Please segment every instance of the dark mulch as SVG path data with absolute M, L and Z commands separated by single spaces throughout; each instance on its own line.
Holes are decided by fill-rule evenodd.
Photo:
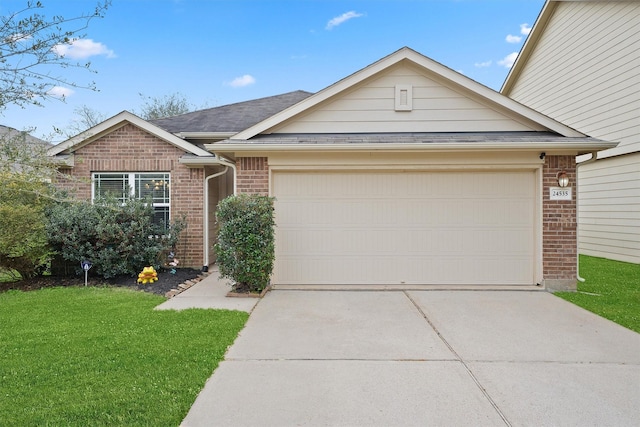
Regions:
M 175 270 L 175 274 L 171 274 L 170 270 L 163 270 L 158 273 L 158 281 L 151 284 L 142 285 L 137 283 L 137 277 L 123 276 L 107 279 L 93 276 L 89 276 L 87 283 L 90 286 L 105 286 L 126 287 L 131 289 L 149 292 L 162 295 L 186 281 L 197 277 L 202 272 L 198 269 L 180 268 Z M 65 277 L 45 276 L 13 282 L 0 283 L 0 292 L 10 290 L 17 290 L 28 291 L 40 289 L 48 287 L 84 286 L 84 276 Z

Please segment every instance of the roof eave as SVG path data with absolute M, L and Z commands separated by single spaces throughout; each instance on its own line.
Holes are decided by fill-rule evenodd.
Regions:
M 238 132 L 180 132 L 175 134 L 178 138 L 189 140 L 221 140 L 230 138 Z
M 190 168 L 201 168 L 207 166 L 224 166 L 228 164 L 228 160 L 224 160 L 222 159 L 214 153 L 209 153 L 209 156 L 190 156 L 188 155 L 179 157 L 179 163 L 184 165 Z
M 591 142 L 538 142 L 540 141 L 509 143 L 471 143 L 463 142 L 457 143 L 453 142 L 441 143 L 381 143 L 317 144 L 261 144 L 241 143 L 205 144 L 205 148 L 212 152 L 235 152 L 239 153 L 264 152 L 351 152 L 374 151 L 401 152 L 423 151 L 438 152 L 464 152 L 487 151 L 539 151 L 551 154 L 575 155 L 594 152 L 615 147 L 617 143 L 598 140 Z
M 143 119 L 127 111 L 124 111 L 79 134 L 49 149 L 48 152 L 49 156 L 55 156 L 61 154 L 71 154 L 76 150 L 117 129 L 129 123 L 140 128 L 149 133 L 189 153 L 199 156 L 212 156 L 210 153 Z

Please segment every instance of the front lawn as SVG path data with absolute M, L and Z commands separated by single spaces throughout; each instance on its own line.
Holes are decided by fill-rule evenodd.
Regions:
M 640 333 L 640 265 L 581 255 L 580 260 L 580 275 L 587 280 L 583 283 L 578 283 L 578 292 L 560 292 L 555 294 L 562 298 L 630 329 Z
M 11 426 L 36 425 L 55 425 L 76 426 L 115 425 L 178 426 L 202 388 L 247 320 L 248 314 L 236 311 L 216 310 L 154 311 L 154 307 L 166 299 L 160 296 L 123 289 L 71 287 L 67 288 L 51 288 L 30 292 L 9 291 L 0 295 L 0 425 Z

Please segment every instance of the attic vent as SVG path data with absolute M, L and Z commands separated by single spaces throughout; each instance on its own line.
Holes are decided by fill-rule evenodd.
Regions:
M 412 111 L 412 101 L 413 97 L 412 92 L 412 85 L 395 85 L 395 111 Z

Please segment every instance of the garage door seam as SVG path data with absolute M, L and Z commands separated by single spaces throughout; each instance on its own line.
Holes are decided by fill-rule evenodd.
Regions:
M 408 291 L 402 291 L 430 326 L 445 345 L 452 353 L 457 361 L 460 362 L 482 393 L 505 423 L 508 427 L 512 425 L 498 406 L 495 401 L 494 401 L 466 363 L 440 332 L 432 321 L 430 320 L 425 312 L 410 295 Z

